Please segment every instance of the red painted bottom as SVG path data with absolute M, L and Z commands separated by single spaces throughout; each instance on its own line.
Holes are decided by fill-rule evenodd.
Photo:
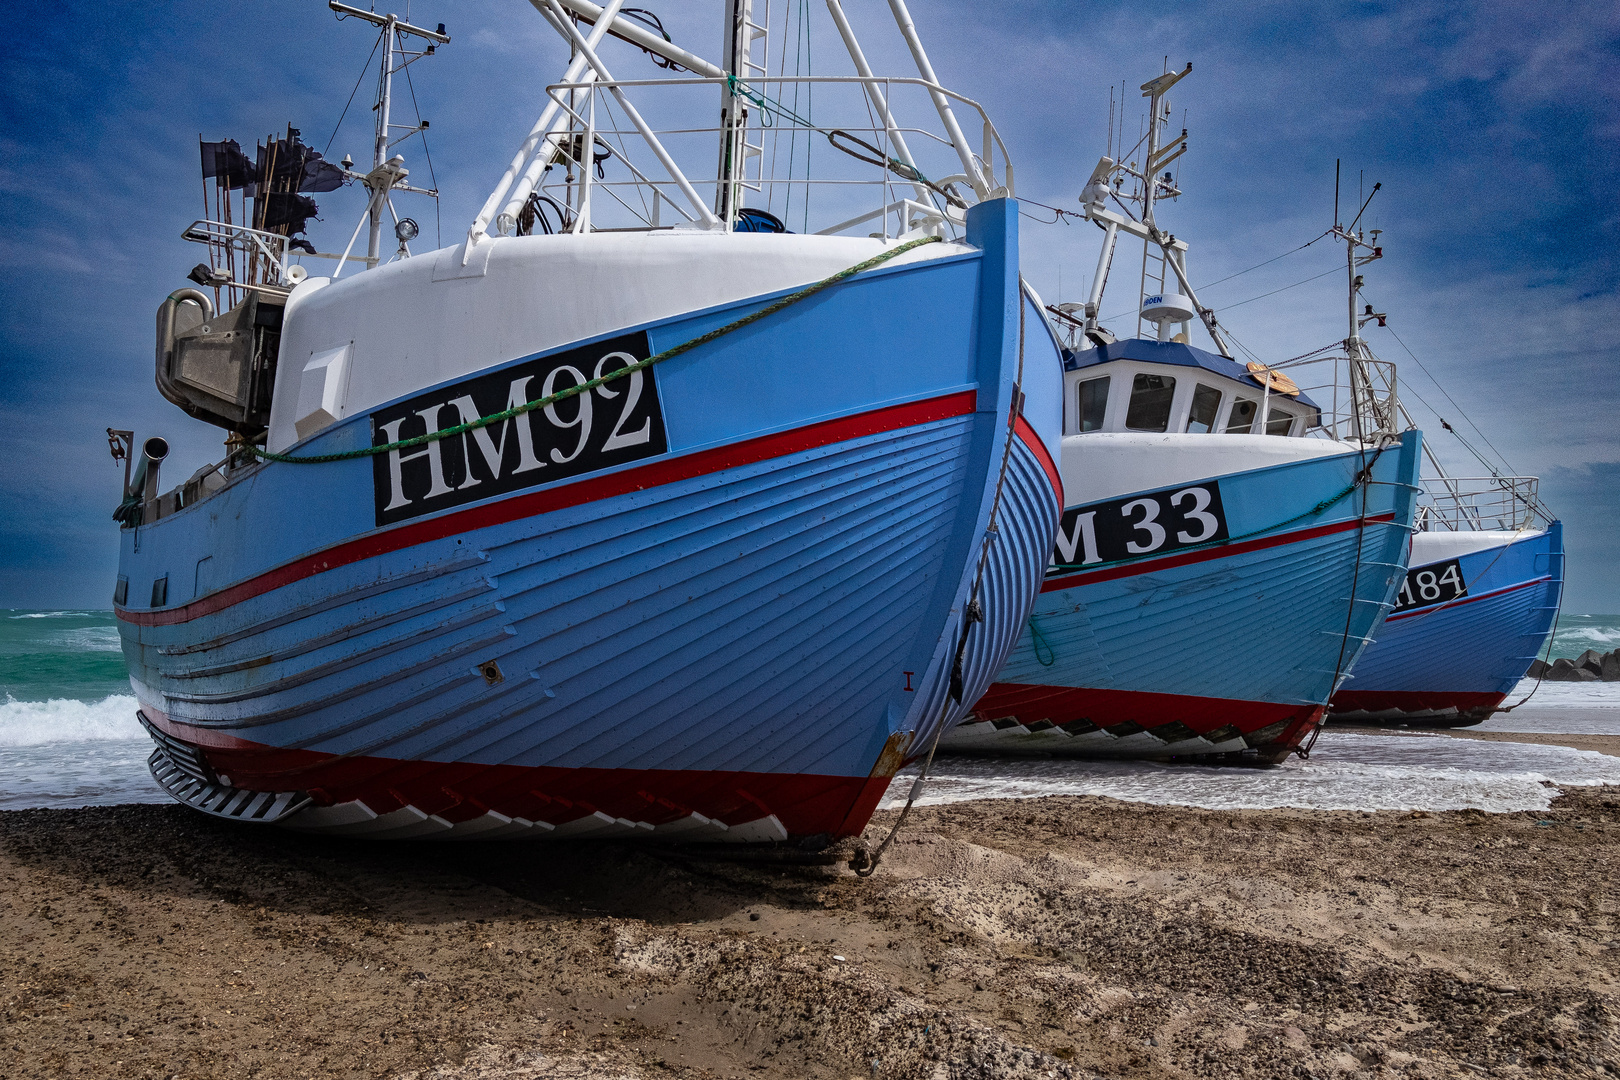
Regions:
M 380 816 L 408 805 L 456 824 L 490 812 L 558 825 L 596 813 L 657 826 L 695 813 L 735 826 L 775 814 L 790 836 L 856 835 L 865 827 L 891 778 L 745 772 L 537 767 L 350 757 L 257 744 L 173 721 L 147 706 L 142 713 L 164 733 L 200 749 L 213 769 L 232 786 L 251 791 L 307 791 L 319 806 L 359 800 Z
M 1166 743 L 1166 749 L 1173 752 L 1175 743 L 1197 736 L 1219 743 L 1240 737 L 1263 756 L 1279 761 L 1297 747 L 1322 718 L 1323 707 L 1132 691 L 1005 683 L 994 684 L 973 710 L 976 718 L 987 722 L 1011 717 L 1027 728 L 1034 725 L 1063 727 L 1077 734 L 1099 729 L 1120 737 L 1145 731 Z
M 1336 694 L 1330 704 L 1330 713 L 1335 720 L 1357 717 L 1344 714 L 1375 714 L 1366 719 L 1383 718 L 1382 714 L 1403 714 L 1415 719 L 1433 715 L 1440 724 L 1446 722 L 1468 724 L 1482 722 L 1505 700 L 1506 694 L 1494 692 L 1434 691 L 1395 692 L 1391 691 L 1344 691 Z

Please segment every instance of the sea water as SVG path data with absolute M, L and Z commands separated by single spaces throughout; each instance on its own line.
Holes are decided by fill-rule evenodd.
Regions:
M 1440 809 L 1477 807 L 1491 811 L 1544 809 L 1560 786 L 1620 784 L 1620 758 L 1560 747 L 1462 740 L 1415 734 L 1369 734 L 1327 729 L 1309 759 L 1269 769 L 1055 760 L 939 758 L 921 801 L 927 804 L 973 798 L 1016 798 L 1055 794 L 1094 794 L 1135 801 L 1209 807 L 1309 807 L 1343 809 Z M 114 617 L 105 611 L 0 611 L 0 809 L 169 801 L 146 770 L 151 743 L 136 719 Z M 1531 695 L 1524 705 L 1470 730 L 1620 735 L 1620 683 L 1527 683 L 1508 702 Z M 1564 616 L 1551 654 L 1572 657 L 1590 647 L 1606 651 L 1620 646 L 1620 615 Z M 909 772 L 893 785 L 884 805 L 898 805 L 910 789 Z
M 116 623 L 110 611 L 19 611 L 0 608 L 0 809 L 75 806 L 168 801 L 168 797 L 153 781 L 145 765 L 153 745 L 135 717 L 137 702 L 131 694 Z

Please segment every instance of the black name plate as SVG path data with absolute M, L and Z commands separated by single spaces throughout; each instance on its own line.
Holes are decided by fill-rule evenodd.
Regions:
M 1408 569 L 1391 614 L 1408 609 L 1449 602 L 1467 595 L 1467 588 L 1457 559 Z
M 1049 573 L 1070 573 L 1090 566 L 1165 554 L 1180 549 L 1229 538 L 1218 482 L 1210 481 L 1135 495 L 1125 499 L 1095 503 L 1067 510 L 1062 518 Z
M 649 367 L 583 393 L 478 429 L 373 457 L 376 522 L 380 526 L 525 488 L 665 453 L 667 441 L 653 370 Z M 622 368 L 650 356 L 647 334 L 639 333 L 538 358 L 489 375 L 479 376 L 379 410 L 372 415 L 373 446 L 383 445 L 443 430 L 537 400 Z

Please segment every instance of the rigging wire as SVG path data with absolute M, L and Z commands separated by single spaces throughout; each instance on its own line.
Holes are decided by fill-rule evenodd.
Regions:
M 1510 474 L 1514 468 L 1492 443 L 1484 432 L 1467 414 L 1460 405 L 1391 327 L 1385 326 L 1397 342 L 1418 367 L 1473 429 L 1498 458 L 1503 466 Z M 1495 467 L 1470 447 L 1471 453 L 1495 473 Z M 1442 425 L 1456 436 L 1457 433 L 1441 418 Z M 1468 445 L 1459 434 L 1458 439 Z M 1435 409 L 1436 417 L 1440 416 Z
M 1332 230 L 1327 230 L 1306 243 L 1249 268 L 1238 272 L 1221 279 L 1198 286 L 1201 291 L 1208 289 L 1243 275 L 1305 249 L 1330 234 Z
M 421 136 L 424 153 L 427 162 L 434 191 L 437 192 L 438 187 L 425 130 L 421 128 L 422 120 L 414 91 L 408 63 L 403 69 L 406 79 L 418 125 L 417 134 Z M 439 198 L 435 194 L 436 244 L 442 247 L 442 217 Z
M 322 154 L 323 158 L 328 153 L 337 133 L 340 129 L 347 112 L 360 86 L 369 70 L 369 66 L 382 39 L 382 35 L 380 34 L 374 43 L 373 48 L 365 63 L 342 113 Z M 340 14 L 339 20 L 345 17 Z
M 1261 299 L 1298 287 L 1334 273 L 1340 272 L 1342 268 L 1337 266 L 1321 273 L 1286 286 L 1266 292 L 1232 304 L 1222 305 L 1219 310 L 1223 313 Z M 1128 316 L 1131 312 L 1121 309 L 1098 321 L 1107 321 Z
M 1286 291 L 1319 279 L 1330 274 L 1337 273 L 1341 268 L 1336 266 L 1324 272 L 1283 287 L 1261 294 L 1233 304 L 1222 305 L 1221 311 L 1225 312 L 1237 307 Z

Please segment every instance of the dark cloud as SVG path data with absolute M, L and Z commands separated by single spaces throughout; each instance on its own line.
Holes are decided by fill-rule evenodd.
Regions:
M 1620 38 L 1620 10 L 1610 3 L 1104 4 L 988 5 L 964 2 L 912 5 L 943 81 L 984 102 L 1013 152 L 1021 195 L 1070 210 L 1107 137 L 1109 88 L 1124 85 L 1126 131 L 1139 130 L 1137 86 L 1168 64 L 1196 66 L 1173 100 L 1192 133 L 1192 150 L 1177 166 L 1187 195 L 1161 219 L 1191 243 L 1194 280 L 1221 279 L 1303 243 L 1331 224 L 1334 159 L 1344 159 L 1344 202 L 1376 180 L 1385 185 L 1369 211 L 1388 256 L 1368 270 L 1369 289 L 1441 391 L 1392 336 L 1373 339 L 1383 358 L 1399 362 L 1419 420 L 1471 418 L 1516 471 L 1546 475 L 1545 497 L 1569 524 L 1572 596 L 1593 609 L 1620 611 L 1620 538 L 1615 491 L 1620 407 L 1620 274 L 1612 254 L 1620 240 L 1620 108 L 1611 71 Z M 372 42 L 362 25 L 336 22 L 323 5 L 243 3 L 26 6 L 14 14 L 0 78 L 0 510 L 0 605 L 104 605 L 116 558 L 117 471 L 104 452 L 107 425 L 169 436 L 179 476 L 219 455 L 219 435 L 161 401 L 152 383 L 152 312 L 197 257 L 178 234 L 202 210 L 196 139 L 238 138 L 245 146 L 294 122 L 323 151 Z M 566 62 L 555 38 L 524 3 L 419 3 L 417 20 L 448 23 L 455 41 L 413 72 L 416 97 L 431 122 L 445 244 L 459 238 L 542 104 L 542 87 Z M 1325 241 L 1208 291 L 1243 344 L 1266 356 L 1288 357 L 1343 337 L 1342 279 L 1330 273 L 1343 254 Z M 1092 226 L 1025 223 L 1026 272 L 1049 300 L 1076 298 L 1093 269 L 1098 243 Z M 910 70 L 882 3 L 846 4 L 878 70 Z M 323 250 L 342 247 L 360 209 L 357 195 L 325 194 L 310 235 Z M 686 2 L 660 11 L 676 39 L 704 52 L 718 36 L 708 8 Z M 328 157 L 367 155 L 370 83 L 366 79 Z M 813 41 L 817 72 L 847 70 L 835 38 Z M 1434 441 L 1457 471 L 1472 471 L 1467 451 L 1440 435 Z M 441 221 L 426 203 L 412 208 L 430 248 Z M 1128 258 L 1116 271 L 1115 304 L 1136 270 Z M 401 147 L 417 177 L 427 164 L 415 142 Z M 624 48 L 624 74 L 655 73 Z

